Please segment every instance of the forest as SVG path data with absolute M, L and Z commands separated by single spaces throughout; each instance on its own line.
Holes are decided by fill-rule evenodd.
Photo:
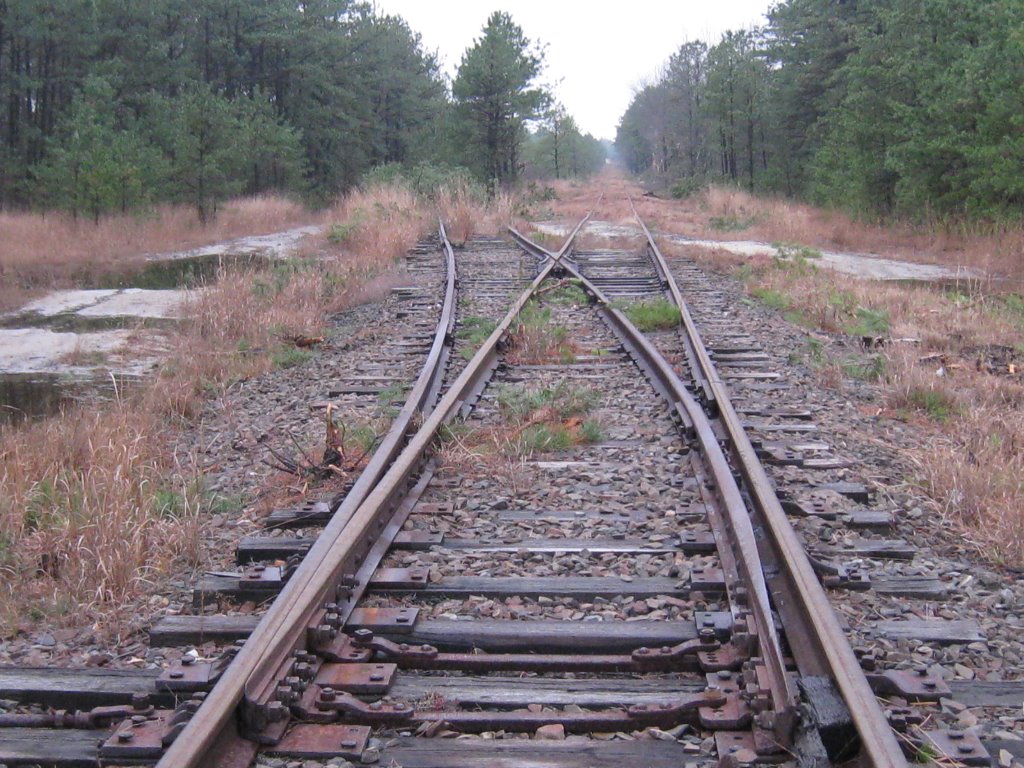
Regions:
M 494 13 L 462 59 L 452 83 L 443 76 L 436 57 L 404 20 L 351 0 L 0 0 L 0 207 L 7 209 L 61 209 L 97 220 L 106 213 L 135 211 L 163 201 L 192 204 L 203 222 L 216 213 L 218 202 L 234 195 L 285 191 L 314 203 L 326 201 L 354 185 L 371 169 L 394 166 L 420 169 L 419 177 L 439 178 L 468 173 L 485 186 L 511 183 L 521 176 L 583 177 L 604 164 L 604 149 L 594 137 L 584 134 L 540 84 L 544 52 L 505 13 Z
M 1024 9 L 1020 0 L 784 0 L 773 7 L 763 28 L 728 33 L 715 46 L 693 41 L 682 44 L 653 82 L 638 90 L 620 123 L 615 147 L 631 171 L 652 175 L 682 197 L 711 181 L 724 181 L 755 192 L 780 194 L 842 209 L 868 219 L 940 220 L 1019 219 L 1024 211 Z

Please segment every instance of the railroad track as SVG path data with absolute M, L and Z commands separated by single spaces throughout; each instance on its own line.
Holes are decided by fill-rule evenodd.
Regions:
M 217 660 L 186 659 L 154 676 L 95 675 L 77 685 L 121 689 L 83 712 L 22 715 L 23 756 L 0 754 L 9 763 L 241 766 L 276 759 L 377 761 L 400 766 L 515 765 L 673 765 L 705 761 L 835 763 L 856 759 L 874 766 L 904 765 L 908 754 L 943 754 L 955 761 L 981 765 L 989 756 L 974 734 L 928 728 L 928 704 L 950 694 L 944 680 L 925 671 L 878 667 L 866 676 L 822 588 L 863 589 L 871 581 L 820 550 L 807 555 L 785 512 L 812 517 L 826 512 L 791 492 L 781 503 L 765 463 L 822 473 L 843 464 L 822 443 L 801 438 L 808 414 L 777 402 L 765 353 L 715 307 L 715 291 L 705 284 L 688 287 L 699 309 L 684 306 L 676 276 L 700 279 L 691 265 L 665 260 L 647 229 L 638 252 L 573 250 L 583 220 L 558 252 L 548 252 L 514 231 L 508 241 L 482 240 L 457 257 L 442 235 L 438 249 L 447 264 L 445 295 L 423 371 L 373 459 L 339 503 L 279 514 L 307 526 L 316 514 L 327 524 L 314 536 L 275 536 L 244 542 L 237 556 L 249 569 L 209 579 L 196 590 L 197 607 L 277 596 L 258 622 L 226 613 L 182 617 L 153 642 L 241 641 Z M 681 306 L 683 326 L 641 335 L 618 303 L 659 298 Z M 22 692 L 42 685 L 22 669 Z M 851 525 L 869 525 L 872 514 L 851 514 Z M 847 483 L 830 490 L 853 497 L 859 491 Z M 81 731 L 40 730 L 47 725 L 84 727 Z M 111 728 L 101 743 L 91 726 Z

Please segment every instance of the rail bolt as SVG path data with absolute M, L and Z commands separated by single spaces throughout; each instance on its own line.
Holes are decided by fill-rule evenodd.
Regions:
M 699 638 L 704 641 L 713 640 L 715 637 L 715 633 L 714 629 L 704 627 L 699 630 Z
M 368 643 L 372 641 L 374 637 L 374 634 L 372 630 L 365 628 L 359 628 L 353 634 L 353 638 L 354 642 L 362 644 Z
M 974 748 L 972 745 L 965 743 L 957 745 L 957 751 L 962 754 L 969 754 L 973 752 Z
M 134 738 L 134 733 L 128 730 L 118 732 L 117 737 L 119 742 L 124 743 L 131 742 Z
M 276 688 L 276 697 L 279 702 L 286 704 L 288 704 L 295 700 L 296 696 L 294 691 L 288 685 L 281 685 Z
M 650 653 L 650 649 L 646 647 L 640 647 L 634 652 L 638 655 L 646 655 Z
M 138 710 L 146 709 L 149 705 L 149 698 L 148 694 L 142 693 L 133 693 L 131 703 L 133 709 Z
M 336 693 L 334 689 L 330 687 L 325 687 L 321 689 L 320 697 L 322 701 L 334 701 L 336 698 Z
M 951 730 L 947 733 L 949 740 L 961 740 L 965 738 L 964 732 L 959 730 Z
M 282 721 L 288 717 L 288 709 L 284 704 L 278 701 L 273 701 L 268 703 L 265 709 L 265 714 L 268 721 L 272 723 Z
M 356 741 L 348 739 L 341 741 L 340 746 L 346 749 L 354 749 L 358 745 Z

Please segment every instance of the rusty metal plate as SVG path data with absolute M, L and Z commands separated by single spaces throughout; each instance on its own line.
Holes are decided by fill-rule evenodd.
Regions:
M 709 553 L 717 551 L 717 545 L 713 534 L 708 531 L 684 531 L 679 534 L 679 547 L 684 553 L 691 554 L 696 554 Z
M 264 753 L 270 756 L 303 759 L 319 759 L 337 757 L 359 760 L 369 740 L 371 729 L 367 726 L 337 725 L 338 724 L 322 725 L 297 724 L 281 740 L 277 745 L 265 749 Z
M 761 458 L 763 463 L 771 465 L 782 466 L 794 466 L 798 467 L 803 465 L 804 459 L 802 453 L 781 448 L 774 447 L 770 448 L 764 448 L 757 451 L 757 455 Z
M 873 691 L 878 694 L 899 696 L 910 701 L 939 701 L 942 697 L 952 697 L 951 690 L 946 682 L 939 676 L 931 674 L 926 667 L 916 671 L 906 670 L 887 670 L 880 674 L 867 675 L 867 679 Z
M 352 663 L 367 662 L 372 658 L 373 650 L 369 648 L 354 645 L 350 636 L 341 634 L 329 642 L 317 645 L 315 651 L 327 661 L 332 662 Z
M 427 568 L 381 568 L 374 572 L 370 582 L 371 588 L 379 590 L 412 590 L 425 588 L 429 581 L 429 572 Z
M 976 734 L 963 731 L 949 730 L 951 731 L 921 731 L 922 747 L 936 757 L 947 758 L 958 763 L 971 766 L 989 766 L 993 763 L 991 757 Z
M 220 674 L 220 669 L 215 669 L 215 664 L 208 662 L 197 662 L 185 663 L 185 659 L 174 663 L 163 671 L 155 683 L 156 690 L 179 692 L 192 692 L 209 690 L 215 680 Z
M 738 670 L 750 656 L 732 644 L 728 644 L 715 651 L 701 652 L 697 654 L 700 668 L 706 672 L 712 672 L 722 670 Z
M 349 619 L 346 624 L 346 631 L 353 631 L 364 628 L 376 632 L 381 632 L 389 634 L 410 634 L 417 623 L 419 608 L 413 607 L 407 608 L 357 608 L 353 610 Z
M 740 693 L 743 688 L 740 673 L 728 670 L 721 670 L 717 672 L 710 672 L 706 674 L 707 683 L 710 688 L 715 689 L 726 695 L 735 695 Z
M 743 764 L 757 761 L 758 757 L 754 735 L 748 731 L 718 731 L 713 734 L 720 765 Z
M 395 663 L 344 663 L 338 664 L 330 663 L 322 665 L 314 680 L 315 684 L 325 688 L 331 688 L 349 693 L 383 695 L 387 693 L 392 685 L 397 668 Z
M 725 592 L 726 588 L 724 575 L 721 569 L 712 567 L 701 567 L 691 569 L 690 582 L 690 589 L 696 591 L 718 593 Z
M 831 520 L 836 519 L 838 513 L 834 509 L 829 509 L 825 499 L 818 497 L 805 500 L 787 500 L 781 502 L 783 508 L 786 513 L 793 516 L 802 517 L 816 517 L 826 520 Z
M 122 722 L 111 737 L 102 742 L 99 752 L 100 757 L 116 763 L 138 760 L 152 760 L 159 759 L 163 752 L 163 740 L 168 728 L 168 723 L 175 713 L 168 711 L 158 711 L 147 717 L 141 716 L 133 717 Z
M 751 723 L 753 714 L 750 708 L 736 695 L 730 695 L 727 700 L 722 706 L 714 707 L 701 707 L 699 713 L 701 725 L 709 730 L 736 730 L 748 727 Z
M 418 551 L 424 551 L 428 550 L 433 546 L 442 546 L 445 534 L 423 530 L 409 530 L 407 531 L 401 531 L 396 535 L 392 544 L 394 548 L 403 550 Z
M 278 566 L 271 566 L 257 565 L 243 571 L 239 579 L 239 587 L 246 589 L 279 589 L 283 582 L 283 569 Z
M 698 632 L 704 629 L 714 629 L 716 639 L 725 641 L 731 637 L 733 629 L 733 618 L 731 612 L 719 611 L 699 611 L 694 614 L 695 622 Z

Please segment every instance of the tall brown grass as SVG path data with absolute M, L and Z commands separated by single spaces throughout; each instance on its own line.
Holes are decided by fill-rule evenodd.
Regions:
M 627 198 L 632 197 L 644 221 L 656 231 L 714 240 L 759 240 L 858 252 L 873 252 L 888 257 L 981 269 L 992 278 L 946 292 L 938 288 L 862 281 L 803 263 L 660 243 L 667 254 L 682 255 L 739 277 L 754 296 L 781 310 L 788 319 L 817 330 L 858 335 L 866 313 L 887 321 L 889 337 L 916 341 L 893 343 L 850 360 L 817 362 L 821 382 L 840 388 L 848 375 L 879 377 L 880 403 L 888 416 L 911 421 L 921 429 L 922 441 L 903 451 L 917 469 L 910 481 L 918 486 L 945 517 L 992 558 L 1024 566 L 1024 381 L 1022 365 L 1011 371 L 984 363 L 993 350 L 1024 356 L 1024 300 L 1003 293 L 1024 286 L 1024 227 L 1014 224 L 947 222 L 877 225 L 784 199 L 757 197 L 736 189 L 712 187 L 683 201 L 646 196 L 636 183 L 611 169 L 593 182 L 555 182 L 558 199 L 551 204 L 556 214 L 570 221 L 591 210 L 596 218 L 627 225 L 633 221 Z
M 580 218 L 590 210 L 594 218 L 620 224 L 632 224 L 633 218 L 629 203 L 630 197 L 648 226 L 661 232 L 712 240 L 752 240 L 803 245 L 821 249 L 867 253 L 910 261 L 976 268 L 993 279 L 992 287 L 1019 290 L 1024 283 L 1024 226 L 1011 222 L 932 221 L 920 224 L 905 222 L 874 223 L 857 220 L 839 211 L 818 208 L 780 197 L 758 196 L 732 187 L 712 186 L 681 201 L 646 195 L 643 187 L 617 169 L 608 168 L 592 181 L 551 181 L 558 199 L 550 205 L 558 215 L 570 220 Z
M 21 427 L 0 429 L 0 575 L 0 629 L 8 630 L 35 619 L 95 620 L 97 606 L 119 608 L 177 564 L 186 567 L 196 564 L 199 554 L 198 487 L 188 468 L 177 464 L 163 451 L 160 436 L 166 427 L 158 415 L 141 410 L 131 401 L 119 401 L 104 410 L 81 409 L 50 420 Z
M 745 281 L 748 292 L 784 312 L 788 319 L 814 329 L 858 335 L 862 309 L 887 319 L 888 330 L 880 335 L 899 341 L 840 360 L 816 362 L 822 383 L 842 388 L 845 375 L 877 376 L 883 415 L 914 423 L 921 438 L 900 450 L 915 469 L 908 482 L 923 491 L 937 510 L 986 556 L 1001 562 L 1024 566 L 1024 407 L 1024 370 L 1004 358 L 1023 358 L 1024 310 L 1010 299 L 986 293 L 964 294 L 930 288 L 859 280 L 804 263 L 787 263 L 767 257 L 744 258 L 724 252 L 669 245 L 666 253 L 682 255 L 737 275 Z
M 804 245 L 822 249 L 874 254 L 908 261 L 974 268 L 1015 288 L 1024 283 L 1024 262 L 1019 258 L 1024 249 L 1024 226 L 1013 223 L 937 221 L 921 224 L 902 222 L 872 223 L 857 220 L 839 211 L 819 208 L 779 197 L 759 197 L 738 189 L 714 186 L 683 201 L 665 201 L 642 198 L 636 204 L 642 216 L 655 222 L 658 228 L 678 234 L 717 240 L 756 240 Z
M 201 541 L 207 503 L 193 458 L 172 453 L 176 435 L 226 383 L 270 369 L 277 355 L 292 349 L 295 337 L 320 335 L 329 313 L 365 299 L 366 286 L 393 267 L 395 260 L 433 226 L 434 217 L 422 203 L 402 190 L 382 188 L 352 193 L 326 214 L 327 220 L 342 227 L 345 237 L 332 243 L 327 234 L 306 247 L 306 258 L 252 271 L 229 273 L 193 299 L 185 322 L 171 340 L 171 352 L 151 383 L 105 407 L 73 410 L 42 422 L 0 427 L 0 605 L 0 635 L 36 618 L 70 622 L 107 615 L 141 595 L 151 583 L 160 583 L 174 567 L 194 567 L 203 561 Z
M 0 283 L 5 287 L 0 296 L 0 310 L 12 308 L 32 290 L 79 285 L 84 281 L 96 280 L 113 272 L 121 273 L 141 268 L 147 255 L 189 249 L 247 235 L 267 234 L 315 220 L 315 216 L 296 202 L 277 196 L 262 196 L 226 201 L 216 217 L 202 225 L 193 208 L 181 205 L 162 205 L 142 214 L 110 215 L 96 223 L 59 212 L 41 213 L 0 212 Z
M 512 223 L 517 202 L 514 195 L 503 191 L 488 199 L 476 189 L 465 183 L 456 183 L 438 192 L 436 203 L 438 214 L 445 223 L 447 236 L 454 245 L 463 245 L 475 234 L 500 234 Z

